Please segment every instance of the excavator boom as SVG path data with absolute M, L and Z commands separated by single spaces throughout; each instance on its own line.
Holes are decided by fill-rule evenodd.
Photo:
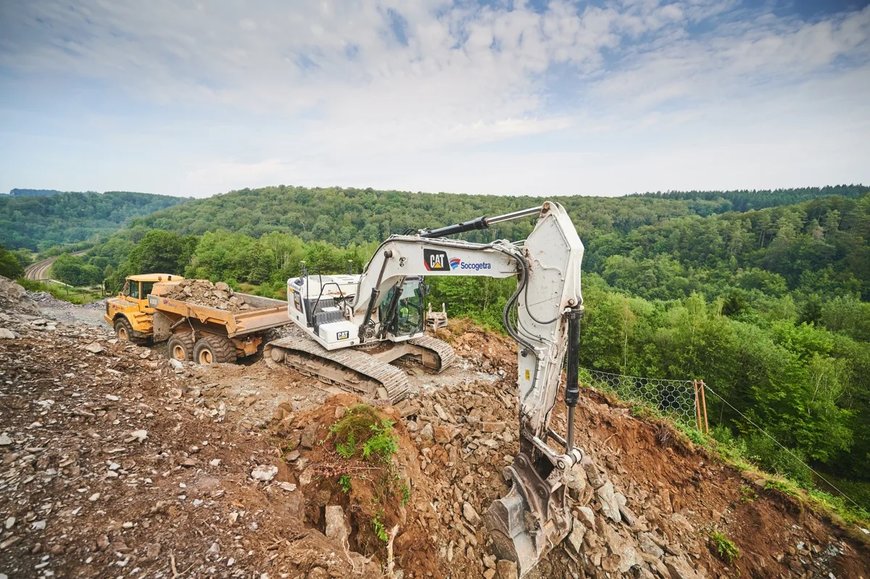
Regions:
M 291 317 L 317 344 L 308 345 L 289 339 L 268 345 L 273 361 L 282 361 L 293 349 L 336 364 L 334 380 L 341 381 L 340 373 L 351 370 L 362 378 L 375 378 L 374 389 L 381 389 L 395 402 L 402 389 L 371 369 L 382 369 L 361 352 L 345 360 L 353 351 L 347 348 L 391 341 L 398 352 L 419 348 L 442 360 L 452 358 L 452 352 L 439 352 L 423 339 L 422 278 L 476 276 L 518 279 L 517 288 L 506 305 L 502 319 L 508 332 L 518 344 L 517 392 L 520 410 L 520 452 L 504 473 L 511 486 L 509 493 L 491 504 L 485 517 L 498 558 L 514 560 L 522 577 L 550 550 L 570 533 L 573 518 L 566 502 L 566 473 L 583 457 L 573 445 L 573 409 L 578 397 L 576 377 L 579 319 L 582 314 L 581 265 L 584 247 L 565 209 L 555 202 L 546 202 L 540 206 L 495 217 L 485 217 L 432 230 L 421 230 L 415 235 L 394 235 L 382 243 L 359 278 L 319 277 L 315 285 L 319 291 L 312 297 L 307 279 L 299 278 L 287 282 Z M 538 220 L 531 234 L 522 244 L 499 240 L 488 243 L 476 243 L 445 237 L 466 231 L 487 228 L 492 224 L 537 214 Z M 570 361 L 566 394 L 569 421 L 567 438 L 549 429 L 566 352 Z

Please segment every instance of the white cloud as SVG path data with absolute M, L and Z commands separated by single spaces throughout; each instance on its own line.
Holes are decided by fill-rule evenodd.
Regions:
M 39 0 L 0 8 L 0 101 L 0 121 L 15 120 L 30 90 L 49 101 L 45 116 L 56 115 L 66 134 L 86 133 L 101 162 L 120 154 L 118 169 L 98 171 L 115 188 L 145 188 L 136 183 L 119 183 L 127 175 L 145 174 L 152 190 L 206 194 L 237 187 L 276 182 L 440 189 L 527 192 L 569 192 L 579 180 L 596 180 L 590 190 L 610 193 L 662 188 L 661 167 L 683 172 L 687 188 L 718 173 L 708 158 L 739 142 L 734 133 L 773 135 L 747 159 L 742 153 L 728 156 L 735 163 L 748 163 L 767 154 L 784 180 L 788 174 L 779 151 L 798 149 L 830 157 L 830 181 L 863 176 L 857 159 L 868 148 L 856 140 L 858 151 L 840 151 L 833 142 L 792 144 L 793 126 L 811 126 L 826 136 L 833 126 L 846 133 L 845 143 L 867 122 L 868 109 L 857 96 L 870 90 L 870 8 L 808 21 L 742 5 L 736 0 L 616 0 L 599 5 L 552 0 L 544 11 L 525 5 L 453 3 L 444 0 L 359 2 L 178 3 L 169 1 L 68 3 Z M 2 180 L 33 180 L 14 159 L 36 154 L 39 141 L 22 127 L 0 131 L 0 138 L 16 139 L 7 164 L 0 160 Z M 87 115 L 68 117 L 52 110 L 69 86 L 105 87 L 104 102 L 95 102 Z M 746 175 L 741 186 L 754 186 L 752 179 L 775 180 L 773 173 L 735 164 L 733 173 Z M 135 166 L 137 146 L 153 148 L 146 157 L 163 165 L 161 171 L 148 173 Z M 86 179 L 57 162 L 59 180 Z M 703 133 L 710 145 L 685 147 L 686 138 Z M 57 102 L 44 97 L 45 89 L 58 91 Z M 824 89 L 835 85 L 851 92 L 845 95 Z M 401 21 L 401 39 L 391 27 Z

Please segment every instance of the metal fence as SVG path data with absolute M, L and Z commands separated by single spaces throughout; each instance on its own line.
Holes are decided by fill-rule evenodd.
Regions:
M 703 381 L 697 380 L 673 380 L 622 375 L 580 368 L 580 383 L 604 390 L 611 391 L 624 400 L 639 402 L 653 407 L 663 414 L 668 415 L 685 424 L 706 432 L 708 428 L 706 412 L 705 389 Z

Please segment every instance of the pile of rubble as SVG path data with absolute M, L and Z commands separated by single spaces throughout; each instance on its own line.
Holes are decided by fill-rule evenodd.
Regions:
M 392 562 L 388 577 L 408 579 L 434 577 L 504 579 L 516 577 L 516 566 L 493 557 L 481 517 L 492 501 L 508 492 L 501 471 L 518 451 L 517 401 L 514 391 L 515 354 L 512 344 L 470 326 L 451 331 L 454 348 L 464 359 L 438 377 L 420 373 L 421 394 L 384 411 L 395 419 L 402 473 L 408 474 L 409 497 L 386 510 L 384 520 L 399 527 L 391 546 L 359 526 L 351 499 L 333 487 L 339 473 L 324 469 L 329 428 L 340 415 L 345 403 L 326 394 L 330 388 L 285 368 L 271 369 L 260 363 L 249 366 L 173 366 L 156 351 L 114 339 L 109 329 L 69 325 L 42 318 L 22 290 L 0 277 L 0 380 L 0 577 L 106 576 L 345 577 L 376 577 Z M 569 480 L 575 531 L 532 570 L 528 577 L 633 577 L 673 579 L 700 577 L 867 577 L 867 547 L 787 497 L 717 462 L 662 425 L 639 420 L 593 391 L 584 390 L 577 411 L 577 443 L 588 455 Z M 717 556 L 710 539 L 719 530 L 740 548 L 740 556 L 728 565 Z M 561 404 L 554 410 L 553 428 L 565 432 Z
M 252 309 L 251 305 L 247 303 L 242 295 L 236 293 L 224 282 L 213 283 L 207 280 L 199 280 L 187 279 L 179 282 L 165 297 L 184 301 L 199 305 L 227 311 L 235 313 Z
M 602 577 L 625 576 L 672 579 L 724 576 L 776 576 L 853 576 L 866 562 L 852 541 L 777 493 L 708 457 L 663 424 L 651 424 L 632 417 L 626 408 L 615 407 L 596 392 L 584 389 L 578 410 L 578 444 L 584 451 L 584 461 L 573 470 L 568 486 L 573 501 L 574 529 L 567 539 L 532 571 L 530 577 Z M 473 328 L 452 338 L 454 348 L 479 368 L 489 370 L 493 380 L 462 381 L 426 392 L 397 406 L 419 451 L 418 458 L 434 509 L 425 522 L 440 550 L 439 561 L 449 564 L 444 571 L 456 577 L 511 577 L 489 553 L 488 538 L 480 519 L 492 501 L 509 491 L 501 472 L 518 450 L 518 406 L 513 381 L 513 346 Z M 729 565 L 720 558 L 710 537 L 718 530 L 739 545 L 742 555 Z M 566 431 L 562 405 L 554 411 L 553 428 Z
M 0 311 L 17 312 L 25 314 L 38 315 L 39 311 L 38 307 L 34 301 L 28 297 L 27 291 L 23 287 L 6 277 L 0 275 Z

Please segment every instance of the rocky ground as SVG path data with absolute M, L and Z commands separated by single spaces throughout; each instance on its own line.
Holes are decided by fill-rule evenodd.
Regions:
M 104 326 L 103 317 L 105 310 L 106 299 L 98 300 L 83 306 L 79 306 L 56 298 L 47 292 L 40 291 L 38 292 L 27 292 L 27 297 L 31 299 L 37 306 L 41 315 L 54 321 L 73 325 Z
M 486 534 L 479 519 L 491 501 L 508 490 L 499 472 L 517 450 L 512 345 L 470 326 L 453 324 L 446 335 L 463 359 L 458 366 L 435 378 L 408 366 L 419 396 L 379 411 L 396 422 L 398 474 L 409 486 L 407 500 L 390 502 L 382 513 L 388 530 L 398 527 L 390 552 L 366 522 L 362 481 L 348 494 L 337 489 L 337 455 L 329 443 L 329 428 L 357 400 L 286 369 L 269 369 L 264 364 L 173 367 L 160 351 L 117 342 L 108 330 L 52 319 L 24 294 L 0 279 L 0 578 L 35 577 L 511 577 L 512 567 L 488 555 Z M 594 391 L 584 391 L 579 412 L 579 442 L 589 456 L 572 481 L 576 532 L 529 574 L 533 577 L 870 577 L 867 545 L 790 499 L 717 462 L 664 426 L 640 420 Z M 716 530 L 733 539 L 741 554 L 730 566 L 715 555 L 709 535 Z M 366 480 L 366 471 L 351 470 L 358 481 Z

